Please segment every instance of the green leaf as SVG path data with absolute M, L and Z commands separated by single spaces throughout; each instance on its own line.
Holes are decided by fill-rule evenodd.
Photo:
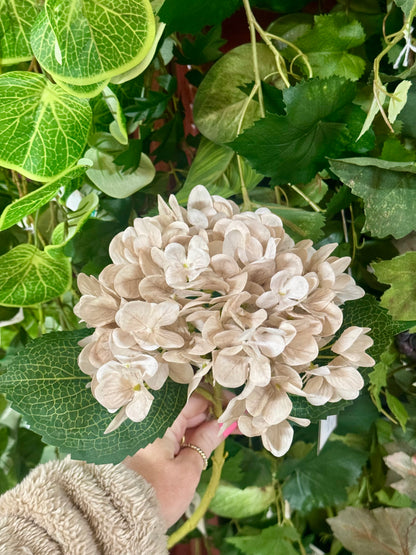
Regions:
M 240 0 L 228 0 L 225 2 L 222 0 L 212 0 L 202 3 L 197 0 L 188 0 L 186 3 L 181 0 L 165 0 L 158 14 L 161 20 L 167 24 L 167 33 L 170 34 L 174 31 L 194 34 L 207 25 L 214 25 L 221 22 L 232 15 L 240 5 Z
M 416 528 L 414 524 L 416 516 L 416 511 L 409 508 L 377 508 L 371 511 L 366 509 L 354 507 L 348 507 L 339 513 L 336 517 L 327 519 L 335 535 L 345 547 L 356 555 L 408 555 L 415 552 L 416 544 Z
M 241 130 L 245 129 L 260 117 L 260 108 L 256 100 L 250 101 L 242 121 L 240 122 L 248 97 L 240 88 L 244 84 L 254 82 L 254 73 L 251 44 L 243 44 L 228 52 L 215 63 L 205 76 L 196 94 L 193 113 L 195 122 L 200 132 L 211 141 L 218 143 L 225 143 L 231 141 L 237 134 L 237 129 L 241 123 Z M 274 57 L 266 45 L 257 44 L 260 77 L 263 78 L 275 72 L 275 66 Z
M 281 218 L 286 231 L 296 242 L 305 239 L 311 239 L 312 241 L 316 241 L 322 237 L 322 228 L 325 222 L 325 216 L 321 213 L 309 211 L 298 208 L 293 208 L 286 206 L 266 204 L 263 205 L 267 207 Z
M 38 18 L 32 30 L 31 43 L 34 54 L 41 65 L 47 72 L 67 83 L 77 85 L 93 85 L 130 70 L 142 61 L 152 46 L 155 34 L 155 22 L 150 2 L 146 0 L 126 0 L 122 3 L 105 0 L 100 3 L 89 0 L 46 0 L 45 9 Z
M 54 79 L 57 84 L 63 89 L 70 94 L 82 98 L 92 98 L 96 96 L 102 92 L 105 87 L 107 87 L 109 80 L 100 81 L 100 82 L 89 85 L 78 85 L 66 83 L 65 81 L 58 79 L 55 75 Z
M 366 219 L 365 224 L 365 230 L 369 231 L 373 236 L 382 238 L 391 235 L 397 239 L 406 235 L 415 229 L 414 208 L 416 204 L 416 181 L 415 166 L 408 163 L 393 162 L 372 158 L 363 157 L 334 160 L 330 163 L 331 169 L 341 180 L 344 184 L 351 188 L 352 192 L 363 199 Z
M 0 11 L 1 15 L 0 22 L 0 65 L 10 65 L 31 59 L 33 55 L 30 44 L 30 32 L 38 14 L 39 10 L 39 4 L 38 0 L 0 0 Z
M 414 5 L 414 0 L 394 0 L 394 2 L 403 12 L 406 17 L 409 17 L 411 11 Z
M 91 120 L 91 109 L 86 99 L 78 99 L 66 93 L 58 86 L 51 83 L 44 75 L 25 72 L 11 72 L 0 75 L 0 134 L 2 138 L 0 142 L 0 165 L 19 172 L 31 179 L 43 182 L 59 176 L 69 167 L 73 166 L 82 155 L 86 142 Z
M 416 252 L 410 251 L 389 260 L 382 261 L 372 264 L 378 280 L 391 286 L 382 296 L 381 301 L 381 306 L 387 308 L 392 317 L 396 320 L 416 320 L 416 285 L 415 281 L 416 265 Z
M 10 204 L 5 208 L 0 217 L 0 231 L 7 229 L 20 221 L 26 216 L 33 213 L 56 196 L 59 189 L 66 186 L 71 180 L 81 175 L 85 172 L 85 168 L 81 166 L 71 168 L 63 175 L 58 178 L 51 180 L 41 187 Z
M 406 430 L 406 424 L 409 416 L 407 411 L 405 407 L 402 402 L 393 395 L 386 389 L 386 401 L 389 408 L 394 417 L 396 418 L 402 429 L 402 430 Z
M 115 93 L 108 87 L 107 87 L 102 91 L 102 95 L 104 100 L 114 119 L 109 128 L 111 134 L 120 144 L 127 145 L 128 143 L 128 135 L 126 127 L 126 120 L 119 101 Z
M 380 356 L 380 360 L 374 367 L 373 371 L 369 375 L 369 379 L 370 383 L 369 390 L 371 393 L 372 398 L 379 411 L 382 412 L 382 401 L 380 397 L 381 392 L 387 385 L 387 377 L 392 364 L 397 359 L 397 352 L 391 344 L 388 349 Z
M 140 164 L 134 172 L 122 172 L 120 168 L 115 163 L 112 155 L 92 147 L 85 153 L 84 157 L 90 159 L 93 163 L 92 167 L 87 170 L 87 175 L 92 182 L 102 191 L 113 198 L 125 198 L 133 194 L 147 185 L 152 182 L 156 172 L 153 163 L 145 153 L 141 153 Z
M 117 463 L 164 434 L 185 404 L 187 395 L 187 387 L 168 380 L 160 390 L 151 392 L 155 398 L 150 411 L 145 420 L 139 423 L 125 422 L 113 432 L 104 436 L 104 431 L 114 417 L 94 399 L 90 390 L 86 386 L 91 379 L 78 368 L 77 360 L 80 350 L 77 342 L 90 333 L 90 330 L 78 330 L 71 332 L 51 333 L 32 341 L 9 362 L 6 372 L 0 376 L 0 387 L 17 411 L 24 415 L 32 430 L 42 435 L 45 442 L 58 446 L 62 452 L 69 453 L 75 458 L 97 463 Z
M 400 322 L 392 320 L 386 309 L 382 308 L 376 299 L 372 295 L 367 295 L 360 299 L 346 302 L 343 309 L 343 324 L 336 336 L 337 337 L 348 327 L 352 326 L 367 327 L 371 328 L 369 334 L 372 338 L 375 344 L 366 351 L 378 362 L 390 344 L 392 336 L 409 329 L 413 324 L 413 322 Z M 303 398 L 296 396 L 291 398 L 293 405 L 292 416 L 302 418 L 309 418 L 312 422 L 316 422 L 330 415 L 337 414 L 352 403 L 352 401 L 342 400 L 337 402 L 315 407 L 311 405 Z M 362 375 L 366 378 L 369 369 L 361 369 Z
M 92 213 L 97 207 L 99 203 L 98 196 L 94 193 L 90 193 L 82 199 L 76 211 L 68 212 L 66 221 L 58 224 L 54 230 L 52 236 L 52 245 L 47 245 L 45 248 L 45 252 L 54 256 L 61 251 L 62 247 L 68 243 L 73 237 L 79 231 L 89 218 Z
M 204 137 L 202 137 L 198 150 L 190 168 L 185 182 L 182 188 L 176 195 L 178 202 L 185 203 L 192 189 L 198 184 L 202 184 L 206 187 L 215 182 L 225 171 L 235 153 L 229 147 L 215 144 Z
M 140 139 L 131 139 L 128 143 L 127 149 L 120 153 L 113 161 L 115 165 L 120 166 L 120 169 L 124 172 L 132 171 L 133 172 L 138 169 L 140 164 L 143 144 L 143 141 Z
M 29 244 L 20 244 L 0 257 L 0 305 L 22 307 L 29 306 L 48 301 L 62 294 L 70 288 L 72 281 L 72 274 L 70 260 L 63 256 L 53 258 L 46 253 Z
M 275 494 L 273 485 L 269 485 L 261 488 L 252 486 L 242 489 L 226 483 L 221 483 L 217 489 L 214 497 L 210 504 L 210 510 L 220 516 L 230 518 L 244 518 L 252 516 L 264 511 L 272 504 L 275 498 Z
M 367 459 L 367 454 L 337 441 L 327 442 L 318 456 L 314 448 L 302 459 L 285 460 L 279 470 L 280 479 L 288 478 L 283 486 L 283 494 L 290 504 L 292 509 L 308 512 L 316 508 L 341 504 L 347 501 L 347 488 L 355 484 L 361 474 L 361 470 Z
M 327 80 L 315 79 L 301 82 L 283 92 L 287 115 L 267 114 L 265 118 L 258 121 L 230 144 L 238 153 L 246 157 L 254 168 L 264 175 L 271 176 L 275 184 L 292 183 L 307 183 L 327 164 L 326 159 L 333 152 L 343 152 L 352 139 L 343 118 L 338 116 L 338 112 L 352 101 L 355 93 L 355 87 L 353 83 L 335 77 Z
M 388 109 L 388 118 L 390 123 L 394 123 L 397 117 L 406 104 L 407 100 L 407 94 L 413 82 L 405 80 L 400 82 L 392 94 L 394 94 L 390 98 Z
M 292 541 L 300 541 L 297 531 L 293 526 L 286 525 L 282 526 L 277 525 L 261 530 L 260 534 L 249 536 L 239 536 L 230 538 L 226 538 L 226 542 L 238 548 L 243 553 L 247 555 L 298 555 L 298 551 L 292 546 Z
M 324 15 L 315 16 L 313 28 L 297 40 L 296 44 L 302 52 L 306 54 L 313 71 L 313 76 L 324 78 L 336 75 L 352 80 L 358 80 L 364 71 L 366 62 L 360 57 L 347 52 L 352 48 L 359 46 L 365 41 L 365 33 L 360 23 L 356 20 L 351 20 L 344 12 Z M 302 62 L 302 56 L 297 60 L 306 70 L 306 66 Z
M 402 480 L 392 483 L 391 486 L 392 487 L 399 492 L 408 496 L 414 501 L 416 501 L 416 463 L 411 456 L 403 452 L 396 452 L 383 458 L 388 467 L 401 476 Z

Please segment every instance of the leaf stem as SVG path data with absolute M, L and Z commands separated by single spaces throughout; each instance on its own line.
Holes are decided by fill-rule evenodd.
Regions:
M 253 67 L 255 79 L 255 83 L 258 89 L 258 95 L 260 110 L 261 117 L 265 117 L 265 110 L 264 105 L 263 94 L 261 86 L 261 80 L 258 63 L 256 33 L 255 25 L 256 21 L 252 12 L 250 5 L 249 0 L 243 0 L 243 3 L 247 18 L 249 26 L 253 60 Z
M 302 191 L 295 185 L 291 184 L 289 184 L 291 188 L 303 198 L 312 208 L 315 212 L 323 212 L 323 210 L 315 203 Z
M 224 442 L 222 442 L 215 450 L 211 458 L 212 464 L 212 474 L 206 490 L 198 507 L 189 519 L 177 530 L 168 538 L 168 550 L 184 538 L 185 536 L 196 528 L 199 522 L 204 516 L 216 492 L 220 481 L 222 469 L 226 456 L 224 453 Z M 216 383 L 214 390 L 213 409 L 215 417 L 218 418 L 222 412 L 222 388 Z

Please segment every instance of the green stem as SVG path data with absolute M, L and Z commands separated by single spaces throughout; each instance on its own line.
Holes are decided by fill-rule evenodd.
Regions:
M 255 79 L 255 83 L 258 88 L 258 95 L 260 110 L 261 117 L 265 117 L 265 112 L 262 89 L 261 84 L 261 80 L 258 63 L 257 50 L 256 34 L 255 23 L 255 19 L 251 10 L 249 0 L 243 0 L 243 4 L 245 9 L 248 22 L 249 26 L 253 60 L 253 66 Z
M 224 442 L 222 442 L 215 450 L 211 458 L 212 464 L 212 474 L 206 490 L 198 507 L 189 519 L 177 530 L 168 538 L 168 550 L 176 544 L 182 540 L 185 536 L 196 528 L 199 522 L 204 516 L 215 494 L 219 484 L 223 465 L 225 461 L 226 455 L 224 455 Z M 215 417 L 218 418 L 222 412 L 222 388 L 216 384 L 214 391 L 214 397 L 213 408 Z
M 289 184 L 292 189 L 301 196 L 304 200 L 308 202 L 308 204 L 312 207 L 314 211 L 318 212 L 322 212 L 322 209 L 315 203 L 302 191 L 295 185 L 291 184 Z

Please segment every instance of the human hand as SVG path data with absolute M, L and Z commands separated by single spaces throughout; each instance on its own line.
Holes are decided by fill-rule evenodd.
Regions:
M 209 457 L 214 449 L 223 441 L 223 436 L 219 434 L 220 426 L 216 420 L 207 421 L 209 402 L 203 397 L 199 395 L 193 395 L 170 428 L 166 431 L 165 435 L 143 449 L 139 450 L 135 455 L 126 459 L 124 464 L 142 476 L 154 487 L 166 525 L 169 527 L 177 521 L 186 510 L 191 502 L 200 479 L 204 465 L 204 461 L 200 454 L 193 449 L 187 448 L 181 449 L 182 438 L 185 437 L 185 442 L 198 446 Z

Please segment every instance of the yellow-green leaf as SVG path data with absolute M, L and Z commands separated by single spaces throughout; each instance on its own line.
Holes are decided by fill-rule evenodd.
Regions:
M 30 60 L 33 56 L 30 44 L 30 35 L 31 29 L 38 15 L 40 3 L 39 0 L 0 0 L 0 65 L 7 65 L 16 64 L 23 61 Z

